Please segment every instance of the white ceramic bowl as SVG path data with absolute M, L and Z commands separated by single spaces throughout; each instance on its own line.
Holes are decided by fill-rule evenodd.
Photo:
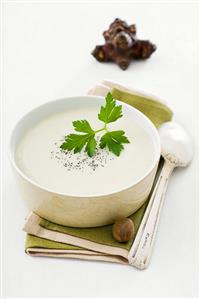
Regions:
M 95 96 L 84 96 L 80 97 L 74 97 L 57 100 L 49 102 L 34 109 L 19 120 L 12 133 L 10 141 L 10 155 L 13 168 L 25 202 L 30 211 L 33 211 L 42 217 L 53 222 L 74 227 L 91 227 L 109 224 L 114 222 L 117 217 L 127 217 L 138 209 L 146 200 L 150 192 L 154 179 L 160 157 L 160 141 L 158 133 L 151 121 L 144 115 L 136 109 L 124 103 L 120 102 L 124 109 L 130 110 L 134 120 L 140 123 L 146 130 L 155 143 L 155 149 L 153 162 L 146 173 L 144 173 L 141 179 L 131 185 L 126 187 L 111 194 L 94 195 L 85 197 L 83 196 L 73 196 L 66 194 L 61 194 L 40 185 L 27 176 L 18 166 L 15 157 L 16 147 L 24 132 L 30 128 L 39 121 L 47 117 L 48 115 L 62 111 L 67 108 L 69 104 L 76 106 L 78 102 L 85 103 L 89 101 L 97 101 L 98 105 L 104 104 L 105 100 L 103 97 Z

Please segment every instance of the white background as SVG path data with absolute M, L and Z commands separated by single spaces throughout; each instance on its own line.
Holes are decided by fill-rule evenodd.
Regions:
M 4 143 L 7 147 L 10 132 L 17 120 L 25 113 L 38 105 L 53 99 L 74 95 L 84 95 L 90 87 L 100 80 L 107 78 L 159 96 L 168 102 L 174 111 L 175 119 L 185 127 L 193 137 L 196 148 L 197 144 L 197 29 L 197 5 L 191 2 L 187 4 L 181 3 L 131 3 L 93 3 L 72 4 L 54 1 L 56 3 L 40 2 L 7 2 L 3 4 L 3 93 Z M 189 168 L 177 170 L 173 175 L 169 187 L 160 225 L 153 257 L 149 268 L 144 271 L 139 271 L 132 267 L 106 263 L 44 258 L 32 258 L 25 255 L 24 250 L 25 233 L 21 230 L 27 211 L 18 192 L 7 156 L 8 150 L 5 146 L 3 213 L 3 277 L 3 296 L 8 297 L 157 297 L 193 297 L 197 295 L 198 206 L 198 192 L 197 147 L 193 163 Z M 159 47 L 149 60 L 132 64 L 127 71 L 122 71 L 115 65 L 98 63 L 90 54 L 95 45 L 103 42 L 102 33 L 117 16 L 137 25 L 139 38 L 151 39 Z

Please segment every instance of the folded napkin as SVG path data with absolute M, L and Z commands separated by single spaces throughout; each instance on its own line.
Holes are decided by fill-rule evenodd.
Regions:
M 119 243 L 112 238 L 112 225 L 108 225 L 94 228 L 75 228 L 59 225 L 43 219 L 31 212 L 25 224 L 24 229 L 28 234 L 26 241 L 26 253 L 36 256 L 40 256 L 44 255 L 51 256 L 70 257 L 94 259 L 110 261 L 114 261 L 122 263 L 128 263 L 128 253 L 132 245 L 133 239 L 126 243 Z M 135 225 L 136 231 L 138 228 L 146 207 L 145 203 L 137 212 L 130 216 Z
M 59 225 L 46 220 L 33 213 L 30 214 L 27 218 L 23 229 L 27 234 L 25 246 L 25 252 L 32 256 L 41 256 L 73 258 L 116 262 L 124 264 L 130 264 L 130 258 L 129 254 L 133 245 L 138 229 L 148 203 L 148 199 L 141 208 L 129 217 L 133 220 L 135 227 L 135 234 L 131 240 L 125 243 L 120 243 L 114 240 L 112 236 L 112 225 L 108 225 L 100 227 L 90 228 L 75 228 Z M 154 124 L 157 127 L 164 122 L 171 120 L 173 114 L 166 104 L 152 96 L 142 94 L 121 85 L 108 81 L 103 81 L 88 92 L 88 94 L 104 96 L 110 90 L 116 99 L 127 103 L 138 109 L 148 117 Z M 151 193 L 152 193 L 157 178 L 162 167 L 163 161 L 161 159 Z

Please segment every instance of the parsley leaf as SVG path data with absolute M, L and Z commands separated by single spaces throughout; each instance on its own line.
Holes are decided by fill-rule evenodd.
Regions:
M 59 147 L 64 150 L 70 150 L 68 151 L 74 150 L 74 154 L 79 152 L 84 148 L 82 147 L 86 146 L 85 150 L 86 150 L 88 155 L 91 157 L 94 155 L 96 148 L 96 141 L 94 137 L 94 134 L 70 134 L 65 137 L 65 142 Z
M 91 157 L 93 156 L 96 150 L 96 145 L 97 143 L 95 137 L 94 139 L 94 135 L 92 135 L 88 141 L 88 142 L 86 146 L 86 150 L 87 154 Z
M 111 93 L 109 92 L 106 97 L 106 103 L 105 107 L 101 106 L 100 111 L 98 115 L 99 120 L 103 121 L 105 124 L 109 123 L 114 122 L 118 119 L 122 117 L 122 106 L 116 106 L 116 102 L 113 98 Z
M 99 120 L 105 123 L 102 129 L 97 130 L 93 130 L 90 124 L 87 120 L 79 120 L 73 121 L 73 126 L 76 132 L 80 132 L 85 134 L 70 134 L 65 137 L 65 141 L 61 144 L 60 148 L 63 150 L 74 151 L 74 153 L 80 152 L 84 148 L 88 155 L 88 156 L 92 157 L 95 153 L 97 144 L 95 137 L 95 135 L 103 131 L 106 132 L 100 139 L 100 148 L 108 147 L 109 151 L 113 152 L 115 155 L 119 156 L 123 148 L 123 143 L 129 143 L 129 139 L 125 136 L 125 132 L 121 130 L 115 131 L 109 131 L 106 124 L 113 122 L 122 117 L 122 105 L 117 106 L 116 102 L 113 98 L 111 93 L 109 92 L 106 97 L 106 102 L 105 106 L 101 106 L 100 111 L 98 115 Z
M 73 125 L 76 131 L 88 133 L 94 133 L 94 132 L 89 123 L 87 120 L 76 120 L 78 121 L 73 121 Z
M 118 131 L 111 131 L 106 133 L 101 137 L 100 142 L 100 147 L 103 148 L 108 147 L 109 151 L 113 152 L 115 155 L 119 156 L 123 148 L 124 148 L 122 144 L 125 143 L 129 143 L 128 137 L 124 136 L 125 132 L 121 130 Z

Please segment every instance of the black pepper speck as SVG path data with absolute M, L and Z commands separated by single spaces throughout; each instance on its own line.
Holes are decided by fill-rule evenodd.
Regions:
M 58 142 L 55 142 L 53 148 L 50 153 L 51 153 L 51 157 L 49 158 L 53 159 L 58 163 L 65 167 L 67 171 L 74 171 L 88 172 L 92 174 L 97 168 L 101 168 L 105 167 L 105 165 L 114 159 L 113 154 L 112 154 L 106 149 L 97 148 L 95 155 L 92 158 L 88 156 L 86 152 L 82 151 L 79 153 L 74 154 L 72 151 L 66 151 L 61 149 L 60 146 L 63 142 L 64 138 Z M 98 139 L 97 142 L 99 141 Z

